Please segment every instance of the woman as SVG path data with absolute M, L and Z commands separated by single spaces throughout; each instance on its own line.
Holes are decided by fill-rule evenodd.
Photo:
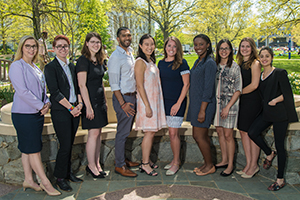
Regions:
M 24 36 L 20 40 L 16 55 L 15 60 L 11 65 L 9 72 L 9 76 L 15 90 L 14 99 L 11 111 L 12 113 L 12 121 L 17 133 L 18 141 L 19 142 L 18 147 L 22 154 L 22 161 L 25 177 L 23 184 L 24 191 L 27 187 L 38 191 L 45 190 L 48 195 L 53 196 L 62 194 L 53 187 L 46 176 L 41 159 L 42 141 L 42 133 L 44 121 L 44 116 L 48 111 L 50 107 L 50 103 L 46 94 L 45 79 L 42 71 L 32 62 L 36 61 L 38 52 L 38 42 L 31 36 Z M 41 181 L 40 185 L 33 181 L 32 169 L 37 174 Z
M 252 178 L 260 170 L 257 163 L 260 151 L 260 148 L 250 139 L 248 135 L 248 131 L 251 125 L 257 116 L 261 109 L 261 98 L 257 89 L 259 83 L 261 68 L 258 60 L 258 56 L 256 46 L 254 40 L 251 38 L 247 37 L 242 39 L 240 43 L 237 55 L 237 61 L 240 66 L 241 70 L 243 87 L 242 92 L 240 99 L 240 103 L 238 119 L 238 124 L 237 126 L 240 132 L 242 142 L 246 158 L 246 165 L 243 170 L 235 172 L 240 175 L 244 178 Z
M 159 71 L 155 63 L 156 62 L 154 50 L 155 50 L 155 42 L 152 36 L 148 34 L 144 34 L 141 38 L 139 42 L 139 47 L 137 57 L 134 68 L 135 76 L 137 87 L 137 105 L 136 126 L 136 130 L 143 130 L 144 136 L 142 143 L 142 160 L 141 164 L 139 168 L 141 172 L 145 172 L 151 176 L 156 176 L 159 174 L 151 168 L 151 166 L 155 166 L 150 159 L 150 154 L 152 146 L 155 133 L 159 130 L 166 126 L 166 122 L 163 101 L 161 86 L 159 75 Z
M 173 175 L 179 170 L 180 162 L 180 139 L 178 131 L 182 124 L 186 106 L 187 101 L 186 96 L 187 92 L 189 88 L 189 67 L 185 59 L 183 59 L 183 55 L 182 46 L 179 40 L 176 37 L 172 36 L 165 41 L 164 48 L 164 58 L 158 63 L 158 67 L 160 71 L 160 76 L 162 87 L 167 124 L 169 128 L 169 132 L 171 147 L 173 154 L 173 159 L 170 164 L 168 164 L 163 168 L 167 170 L 166 175 Z
M 215 112 L 216 103 L 215 94 L 215 79 L 217 68 L 215 61 L 209 56 L 212 54 L 212 50 L 211 41 L 209 37 L 203 34 L 201 34 L 196 36 L 193 38 L 195 52 L 198 54 L 198 58 L 195 62 L 193 68 L 191 69 L 190 82 L 190 89 L 189 93 L 190 97 L 189 113 L 188 115 L 190 120 L 193 127 L 193 137 L 197 144 L 204 158 L 204 165 L 195 168 L 194 171 L 197 175 L 202 176 L 214 173 L 216 170 L 213 164 L 212 159 L 210 145 L 210 139 L 208 135 L 208 129 L 212 123 Z
M 297 122 L 298 120 L 297 114 L 295 110 L 293 95 L 286 70 L 273 67 L 272 65 L 273 57 L 273 51 L 270 47 L 265 47 L 260 50 L 259 55 L 261 64 L 265 70 L 261 73 L 261 77 L 259 87 L 259 92 L 261 93 L 263 101 L 263 106 L 262 111 L 251 126 L 248 133 L 250 138 L 264 151 L 267 156 L 262 167 L 265 169 L 269 169 L 276 154 L 278 154 L 278 172 L 276 181 L 268 187 L 268 190 L 277 191 L 286 185 L 283 177 L 286 160 L 286 153 L 284 147 L 284 143 L 287 129 L 289 122 Z M 275 145 L 277 153 L 268 146 L 262 137 L 261 133 L 271 125 L 273 125 L 273 130 L 275 142 Z
M 82 129 L 88 129 L 88 137 L 86 145 L 86 150 L 88 162 L 88 166 L 86 168 L 86 173 L 91 173 L 94 178 L 104 178 L 106 174 L 102 169 L 100 163 L 101 132 L 101 128 L 108 124 L 107 113 L 107 108 L 105 95 L 104 88 L 102 80 L 104 73 L 106 69 L 104 65 L 104 61 L 105 57 L 104 53 L 102 49 L 102 42 L 101 38 L 99 34 L 94 32 L 87 34 L 81 53 L 83 55 L 78 59 L 76 67 L 80 92 L 85 106 L 82 110 Z
M 62 191 L 71 191 L 72 189 L 69 184 L 68 179 L 74 182 L 82 182 L 82 180 L 76 177 L 71 170 L 71 157 L 72 147 L 79 123 L 79 117 L 83 105 L 81 97 L 78 93 L 77 76 L 76 77 L 75 66 L 66 58 L 69 54 L 69 49 L 70 41 L 65 35 L 59 35 L 55 37 L 52 45 L 56 56 L 50 63 L 46 65 L 44 71 L 48 88 L 50 92 L 50 100 L 52 104 L 51 111 L 51 117 L 56 134 L 59 141 L 59 149 L 57 154 L 54 172 L 54 175 L 57 179 L 56 183 Z
M 217 168 L 227 168 L 219 174 L 222 176 L 228 176 L 232 174 L 234 168 L 233 164 L 235 149 L 235 143 L 233 135 L 233 129 L 237 124 L 238 107 L 239 101 L 238 101 L 242 88 L 242 84 L 240 68 L 237 64 L 233 59 L 233 50 L 232 45 L 228 39 L 223 39 L 217 44 L 216 57 L 216 63 L 218 66 L 218 70 L 216 76 L 216 97 L 217 101 L 216 106 L 216 112 L 213 125 L 215 126 L 218 134 L 219 140 L 222 156 L 222 161 L 214 166 Z

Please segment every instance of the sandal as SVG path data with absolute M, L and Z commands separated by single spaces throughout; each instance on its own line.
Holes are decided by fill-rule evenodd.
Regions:
M 274 152 L 274 155 L 272 159 L 270 160 L 266 159 L 268 158 L 265 159 L 263 164 L 263 168 L 267 170 L 271 167 L 273 159 L 276 157 L 277 153 L 276 151 L 272 151 Z
M 151 167 L 149 163 L 150 162 L 146 163 L 141 163 L 140 167 L 139 165 L 139 170 L 142 174 L 144 171 L 147 175 L 152 176 L 156 176 L 159 174 L 154 170 L 153 170 L 150 172 L 149 173 L 145 170 L 144 170 L 142 166 L 145 165 L 149 165 Z
M 273 191 L 277 191 L 284 187 L 286 185 L 285 181 L 280 185 L 276 182 L 275 182 L 268 187 L 268 190 Z
M 160 167 L 159 166 L 152 162 L 149 162 L 149 164 L 152 169 L 156 169 Z

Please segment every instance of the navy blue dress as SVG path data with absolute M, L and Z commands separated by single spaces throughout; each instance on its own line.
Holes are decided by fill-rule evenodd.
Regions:
M 213 121 L 215 113 L 216 107 L 215 84 L 215 79 L 217 70 L 217 66 L 214 60 L 209 56 L 208 56 L 206 60 L 202 59 L 198 64 L 199 59 L 196 60 L 192 69 L 190 73 L 190 88 L 189 93 L 190 101 L 188 115 L 188 121 L 191 121 L 191 125 L 197 127 L 205 128 L 209 128 Z M 209 102 L 205 112 L 205 122 L 201 123 L 197 121 L 202 102 Z
M 176 70 L 172 70 L 172 66 L 173 62 L 174 61 L 168 62 L 164 60 L 160 60 L 158 64 L 158 67 L 160 71 L 160 76 L 163 95 L 165 112 L 167 116 L 170 116 L 170 111 L 172 107 L 176 103 L 180 96 L 182 89 L 183 85 L 182 75 L 188 73 L 189 73 L 189 67 L 186 60 L 184 58 L 181 66 L 177 69 Z M 182 103 L 180 108 L 177 113 L 176 116 L 183 117 L 185 112 L 187 100 L 185 98 Z

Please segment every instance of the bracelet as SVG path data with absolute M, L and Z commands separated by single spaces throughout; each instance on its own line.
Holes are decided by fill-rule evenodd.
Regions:
M 125 100 L 124 103 L 120 106 L 122 109 L 123 105 L 127 104 L 126 103 Z
M 68 109 L 70 112 L 75 108 L 72 104 L 71 108 Z
M 126 103 L 122 104 L 121 108 L 123 109 L 126 105 L 128 103 L 124 102 Z

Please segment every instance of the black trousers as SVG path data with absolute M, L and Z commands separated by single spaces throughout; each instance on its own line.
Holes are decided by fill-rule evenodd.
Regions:
M 288 121 L 276 122 L 268 122 L 263 120 L 262 112 L 255 120 L 251 126 L 248 132 L 249 137 L 264 151 L 266 155 L 270 155 L 272 153 L 272 149 L 268 146 L 262 137 L 261 133 L 265 130 L 271 125 L 273 125 L 273 129 L 275 142 L 275 147 L 277 152 L 278 170 L 277 178 L 283 178 L 284 170 L 286 162 L 286 152 L 284 148 L 284 145 L 286 133 L 288 125 Z
M 55 167 L 54 172 L 54 176 L 57 178 L 68 178 L 69 175 L 71 171 L 71 159 L 72 147 L 79 123 L 79 117 L 74 118 L 67 109 L 63 110 L 51 110 L 51 117 L 53 124 L 59 143 L 59 149 L 57 154 Z

